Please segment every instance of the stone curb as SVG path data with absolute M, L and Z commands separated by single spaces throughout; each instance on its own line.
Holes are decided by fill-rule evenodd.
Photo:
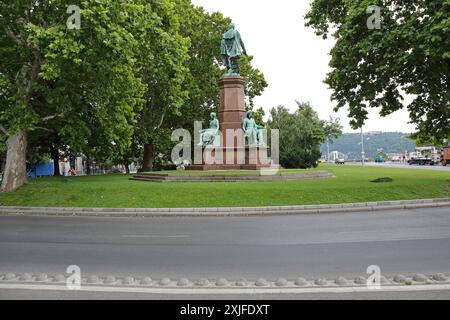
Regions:
M 235 207 L 213 208 L 147 208 L 68 208 L 32 207 L 0 207 L 0 216 L 68 216 L 91 217 L 184 217 L 227 216 L 268 216 L 287 215 L 308 214 L 331 213 L 345 213 L 371 211 L 444 207 L 450 206 L 450 198 L 444 198 L 440 199 L 432 199 L 410 200 L 375 202 L 343 204 L 321 205 L 279 206 L 257 207 Z
M 261 278 L 257 280 L 250 280 L 244 279 L 234 280 L 225 278 L 215 279 L 189 279 L 185 278 L 175 279 L 164 278 L 159 280 L 154 280 L 148 277 L 142 277 L 142 278 L 130 276 L 124 277 L 89 275 L 91 276 L 83 276 L 81 280 L 81 286 L 97 286 L 116 287 L 139 288 L 181 288 L 216 288 L 231 289 L 250 288 L 254 289 L 281 288 L 331 288 L 344 287 L 348 288 L 367 287 L 366 278 L 361 276 L 357 276 L 353 278 L 337 277 L 332 279 L 320 278 L 306 278 L 288 279 L 280 278 L 276 280 L 270 280 Z M 382 286 L 409 286 L 446 285 L 450 284 L 450 276 L 441 273 L 429 275 L 417 274 L 412 274 L 408 276 L 396 275 L 386 278 L 382 282 Z M 68 276 L 64 275 L 52 275 L 42 274 L 34 275 L 26 273 L 22 274 L 6 273 L 8 274 L 0 274 L 0 285 L 7 284 L 27 284 L 31 285 L 36 284 L 65 286 Z

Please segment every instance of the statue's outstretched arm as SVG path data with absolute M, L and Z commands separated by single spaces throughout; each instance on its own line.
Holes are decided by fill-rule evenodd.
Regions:
M 243 52 L 247 57 L 247 52 L 245 46 L 245 45 L 240 34 L 239 35 L 240 44 L 243 50 Z

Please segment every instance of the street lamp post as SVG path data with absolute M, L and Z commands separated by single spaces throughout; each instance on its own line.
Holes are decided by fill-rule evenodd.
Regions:
M 326 158 L 328 164 L 330 161 L 330 143 L 328 138 L 327 140 L 327 156 Z
M 363 129 L 361 126 L 361 150 L 362 166 L 366 165 L 365 164 L 365 155 L 364 140 Z

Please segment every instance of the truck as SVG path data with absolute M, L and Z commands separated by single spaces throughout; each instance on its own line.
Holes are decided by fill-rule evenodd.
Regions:
M 419 147 L 417 148 L 416 149 L 416 155 L 411 158 L 408 162 L 409 165 L 430 165 L 432 166 L 441 162 L 441 160 L 435 147 Z
M 441 164 L 444 166 L 446 166 L 450 164 L 450 146 L 446 146 L 448 147 L 444 147 L 441 151 Z

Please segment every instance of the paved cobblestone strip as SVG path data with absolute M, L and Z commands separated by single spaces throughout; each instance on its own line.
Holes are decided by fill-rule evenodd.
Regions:
M 141 288 L 154 289 L 251 289 L 256 291 L 261 290 L 300 289 L 327 289 L 346 288 L 352 291 L 370 289 L 367 284 L 367 277 L 357 276 L 353 278 L 338 277 L 333 279 L 319 278 L 312 278 L 308 279 L 300 277 L 296 279 L 279 278 L 275 280 L 264 279 L 250 280 L 245 279 L 233 280 L 224 278 L 214 279 L 188 279 L 184 278 L 178 279 L 165 278 L 157 280 L 148 277 L 138 278 L 131 276 L 124 277 L 89 275 L 81 278 L 81 287 L 140 289 Z M 389 290 L 402 290 L 406 287 L 414 287 L 414 290 L 445 289 L 450 290 L 450 276 L 441 273 L 427 275 L 419 274 L 411 274 L 407 276 L 400 274 L 381 278 L 381 288 Z M 50 286 L 55 290 L 66 289 L 68 277 L 64 275 L 32 274 L 26 273 L 22 274 L 8 273 L 0 275 L 0 288 L 19 288 L 24 285 L 33 286 Z

